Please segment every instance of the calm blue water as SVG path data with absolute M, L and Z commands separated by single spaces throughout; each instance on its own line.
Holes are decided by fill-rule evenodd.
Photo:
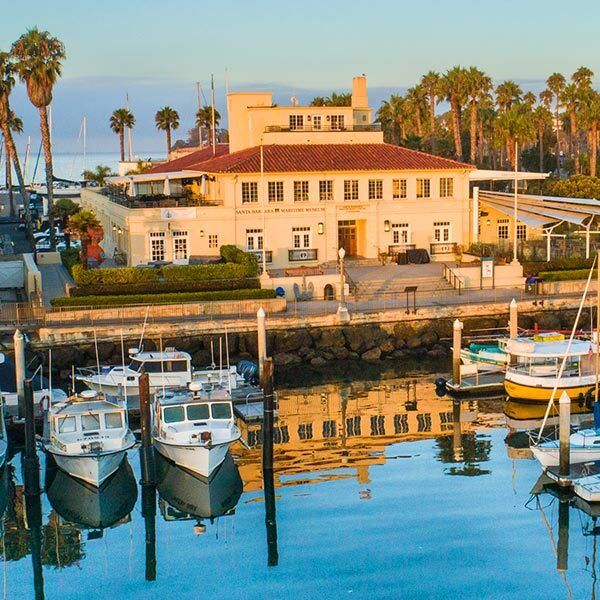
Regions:
M 159 466 L 159 492 L 156 513 L 156 581 L 146 581 L 146 523 L 143 517 L 138 450 L 132 451 L 115 484 L 107 493 L 103 517 L 107 525 L 134 507 L 130 515 L 108 529 L 90 531 L 69 521 L 95 518 L 93 496 L 82 492 L 62 473 L 49 478 L 42 500 L 43 517 L 42 570 L 46 598 L 68 599 L 123 598 L 323 599 L 328 598 L 592 598 L 593 535 L 584 535 L 591 529 L 591 518 L 577 508 L 570 508 L 569 563 L 565 583 L 556 569 L 556 557 L 544 521 L 545 515 L 556 541 L 558 501 L 546 493 L 539 497 L 544 516 L 529 494 L 541 471 L 535 461 L 509 459 L 501 402 L 461 403 L 461 434 L 452 436 L 459 421 L 450 401 L 436 398 L 426 376 L 424 380 L 397 380 L 354 387 L 330 385 L 281 392 L 275 482 L 278 565 L 268 567 L 268 546 L 260 468 L 260 448 L 235 450 L 237 465 L 230 463 L 209 488 L 162 461 Z M 3 580 L 7 598 L 34 598 L 32 556 L 4 561 Z M 11 501 L 4 517 L 6 554 L 15 559 L 27 535 L 18 522 L 21 477 L 18 455 L 12 459 L 18 502 Z M 210 519 L 172 520 L 184 510 L 197 515 L 227 511 L 233 504 L 232 514 Z M 251 445 L 256 441 L 255 426 L 245 433 Z M 164 497 L 176 507 L 166 506 Z

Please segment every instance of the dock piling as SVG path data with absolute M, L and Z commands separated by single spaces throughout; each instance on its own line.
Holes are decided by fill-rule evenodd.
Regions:
M 509 308 L 509 336 L 512 340 L 518 337 L 518 305 L 515 299 L 513 298 L 510 303 Z
M 571 401 L 566 391 L 563 392 L 559 400 L 559 441 L 560 445 L 559 450 L 559 485 L 567 486 L 570 485 L 569 477 L 570 475 L 570 409 Z
M 25 493 L 34 496 L 40 494 L 40 482 L 39 463 L 36 449 L 34 404 L 33 385 L 31 380 L 27 379 L 23 382 L 24 394 L 25 424 L 25 445 L 23 457 L 23 465 Z
M 264 310 L 261 306 L 257 312 L 257 324 L 258 346 L 259 375 L 262 381 L 264 364 L 267 354 L 266 329 L 266 315 Z
M 568 499 L 561 497 L 559 502 L 558 513 L 559 526 L 558 527 L 557 556 L 557 571 L 562 572 L 566 572 L 568 569 L 568 557 L 569 535 L 569 513 L 570 507 Z
M 460 353 L 462 341 L 462 334 L 463 324 L 460 320 L 456 319 L 453 324 L 453 358 L 452 362 L 453 366 L 453 380 L 455 384 L 460 385 L 460 381 L 461 377 L 460 372 L 460 366 L 461 362 Z
M 25 348 L 25 336 L 17 329 L 14 334 L 13 338 L 14 348 L 14 356 L 15 370 L 16 386 L 18 401 L 18 415 L 19 419 L 25 419 L 24 381 L 26 377 Z

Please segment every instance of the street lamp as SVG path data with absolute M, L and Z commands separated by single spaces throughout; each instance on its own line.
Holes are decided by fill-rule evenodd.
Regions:
M 345 323 L 350 321 L 350 316 L 346 305 L 345 296 L 345 273 L 344 264 L 345 250 L 342 246 L 338 251 L 340 275 L 340 288 L 339 303 L 337 313 L 338 321 Z

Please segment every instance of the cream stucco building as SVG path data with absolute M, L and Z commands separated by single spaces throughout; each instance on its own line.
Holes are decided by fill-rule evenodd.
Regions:
M 275 106 L 269 93 L 234 93 L 228 95 L 229 145 L 219 144 L 214 152 L 210 147 L 157 166 L 143 175 L 114 178 L 106 189 L 83 191 L 81 203 L 94 209 L 106 230 L 103 246 L 108 257 L 119 251 L 129 265 L 168 261 L 184 264 L 195 258 L 217 257 L 221 244 L 234 244 L 259 256 L 265 251 L 268 269 L 305 265 L 311 266 L 335 260 L 339 246 L 345 248 L 347 255 L 374 258 L 381 252 L 392 253 L 409 248 L 426 248 L 433 260 L 453 258 L 455 244 L 467 245 L 476 238 L 477 218 L 473 218 L 470 200 L 470 174 L 475 170 L 471 165 L 384 143 L 380 125 L 373 123 L 364 76 L 353 81 L 352 105 L 347 107 Z

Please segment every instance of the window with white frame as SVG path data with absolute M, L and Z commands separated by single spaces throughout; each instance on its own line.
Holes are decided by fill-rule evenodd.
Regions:
M 173 260 L 184 260 L 188 259 L 188 231 L 172 231 L 173 245 Z
M 319 180 L 319 201 L 329 201 L 333 200 L 333 180 Z
M 416 194 L 417 198 L 429 198 L 431 193 L 431 184 L 430 179 L 421 178 L 417 178 L 416 183 Z
M 400 244 L 410 244 L 410 229 L 408 223 L 393 223 L 392 226 L 392 238 L 393 244 L 399 245 Z
M 321 115 L 316 115 L 312 117 L 312 126 L 314 130 L 321 130 L 322 126 L 322 119 Z
M 450 222 L 434 222 L 434 238 L 435 242 L 446 242 L 450 241 L 451 237 L 450 232 Z
M 344 180 L 344 201 L 353 201 L 358 200 L 359 196 L 359 180 Z
M 258 202 L 258 182 L 242 182 L 242 203 L 254 203 Z
M 343 130 L 345 127 L 345 119 L 344 115 L 331 115 L 331 129 L 334 130 Z
M 208 239 L 208 247 L 211 248 L 217 248 L 218 246 L 218 235 L 216 234 L 209 234 Z
M 309 201 L 309 181 L 294 181 L 294 202 L 303 201 Z
M 165 260 L 165 232 L 150 232 L 149 236 L 150 240 L 150 258 L 152 262 L 157 262 Z
M 497 223 L 498 233 L 498 239 L 509 239 L 510 235 L 509 226 L 509 219 L 504 218 L 502 219 L 498 219 Z
M 393 199 L 407 198 L 407 179 L 392 179 L 392 195 Z
M 444 177 L 440 179 L 440 198 L 449 198 L 453 197 L 454 193 L 454 178 L 450 177 Z
M 304 115 L 291 114 L 289 117 L 289 126 L 291 130 L 302 130 L 304 127 Z
M 368 180 L 368 196 L 370 200 L 377 199 L 383 199 L 383 180 L 379 179 L 374 180 Z
M 283 181 L 268 181 L 268 202 L 282 202 L 284 198 L 283 197 L 284 189 L 283 185 Z
M 263 250 L 263 229 L 246 229 L 246 249 L 250 251 Z
M 517 239 L 523 241 L 527 240 L 527 226 L 524 224 L 518 224 L 517 227 Z
M 293 239 L 293 249 L 307 249 L 311 248 L 311 227 L 295 227 L 292 229 Z

